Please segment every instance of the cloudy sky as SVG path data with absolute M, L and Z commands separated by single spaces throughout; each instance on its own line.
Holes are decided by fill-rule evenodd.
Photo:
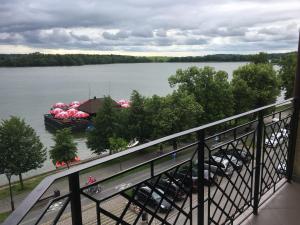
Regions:
M 202 55 L 218 53 L 252 53 L 261 51 L 272 52 L 283 52 L 296 50 L 300 20 L 300 0 L 184 0 L 35 0 L 0 0 L 0 53 L 25 53 L 37 51 L 48 53 L 107 53 L 141 55 Z

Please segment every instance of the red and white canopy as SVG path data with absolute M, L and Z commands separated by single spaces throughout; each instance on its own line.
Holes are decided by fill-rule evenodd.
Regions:
M 78 101 L 73 101 L 68 105 L 71 106 L 76 105 L 80 105 L 80 102 Z
M 64 111 L 62 112 L 61 112 L 55 115 L 55 118 L 61 119 L 65 119 L 70 117 L 68 113 L 69 112 Z
M 66 104 L 61 102 L 58 102 L 56 103 L 51 107 L 56 108 L 63 108 L 67 106 Z
M 77 113 L 78 111 L 78 110 L 74 108 L 71 108 L 66 111 L 69 115 L 71 117 Z
M 55 108 L 49 112 L 53 115 L 55 115 L 59 113 L 65 111 L 63 109 L 59 108 Z
M 78 111 L 77 113 L 72 116 L 72 117 L 77 118 L 85 118 L 89 117 L 89 114 L 81 111 Z
M 129 108 L 130 106 L 130 101 L 123 99 L 122 99 L 117 102 L 122 108 Z

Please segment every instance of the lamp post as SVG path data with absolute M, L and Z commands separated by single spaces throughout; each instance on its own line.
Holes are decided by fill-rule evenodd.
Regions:
M 3 172 L 5 173 L 9 183 L 9 189 L 10 193 L 11 207 L 12 211 L 14 211 L 15 207 L 14 209 L 14 204 L 13 197 L 12 193 L 11 180 L 12 173 L 10 171 L 6 170 Z

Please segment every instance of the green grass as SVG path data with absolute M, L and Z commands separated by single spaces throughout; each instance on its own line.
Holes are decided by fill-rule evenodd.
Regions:
M 0 213 L 0 223 L 1 223 L 9 216 L 11 212 L 9 211 L 10 212 L 6 212 Z
M 286 105 L 276 106 L 276 110 L 275 111 L 277 112 L 283 110 L 292 106 L 292 104 L 288 104 Z
M 21 189 L 19 182 L 15 182 L 12 186 L 13 196 L 24 193 L 32 191 L 44 178 L 52 174 L 48 173 L 44 174 L 36 176 L 36 177 L 24 180 L 24 189 Z M 157 146 L 156 149 L 152 148 L 145 149 L 143 152 L 139 152 L 128 155 L 125 156 L 117 159 L 112 160 L 108 162 L 82 171 L 82 174 L 88 173 L 92 171 L 100 169 L 114 164 L 118 164 L 127 160 L 131 159 L 140 154 L 144 154 L 153 151 L 157 150 Z M 0 189 L 0 200 L 5 198 L 9 196 L 9 187 L 7 186 Z
M 24 181 L 24 189 L 21 189 L 21 187 L 19 183 L 16 183 L 12 185 L 12 189 L 13 195 L 17 195 L 22 193 L 29 192 L 35 188 L 45 177 L 49 175 L 50 174 L 43 175 L 37 176 L 33 178 L 25 180 Z M 9 196 L 9 188 L 7 185 L 7 187 L 0 189 L 0 200 L 5 198 Z

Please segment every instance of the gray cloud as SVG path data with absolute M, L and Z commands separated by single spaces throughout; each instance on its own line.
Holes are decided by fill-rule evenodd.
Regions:
M 138 0 L 98 0 L 1 0 L 0 9 L 0 44 L 24 45 L 31 47 L 73 49 L 101 49 L 117 51 L 175 51 L 198 51 L 202 50 L 209 51 L 254 51 L 259 50 L 274 51 L 295 50 L 300 20 L 300 2 L 296 0 L 266 0 L 262 1 L 258 0 L 225 0 L 221 1 L 213 0 L 188 0 L 184 1 L 176 0 Z
M 115 34 L 110 32 L 105 31 L 105 33 L 104 31 L 102 35 L 105 39 L 112 40 L 118 40 L 125 39 L 129 37 L 129 32 L 125 31 L 119 31 Z

